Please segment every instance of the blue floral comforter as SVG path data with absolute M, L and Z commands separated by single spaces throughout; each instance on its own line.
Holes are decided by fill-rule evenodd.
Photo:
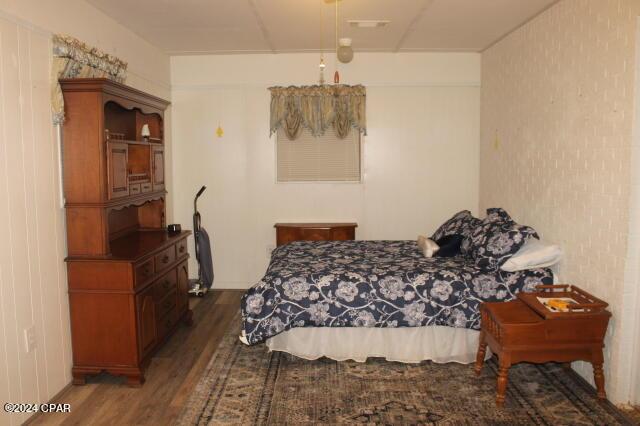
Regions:
M 262 280 L 246 292 L 241 301 L 244 334 L 249 344 L 256 344 L 293 327 L 404 327 L 438 325 L 480 329 L 479 304 L 484 301 L 508 301 L 514 299 L 518 292 L 532 290 L 539 283 L 552 284 L 553 274 L 548 268 L 511 273 L 502 271 L 488 272 L 479 269 L 472 260 L 462 256 L 447 258 L 425 258 L 414 241 L 330 241 L 324 242 L 298 241 L 279 247 L 273 252 L 270 265 Z

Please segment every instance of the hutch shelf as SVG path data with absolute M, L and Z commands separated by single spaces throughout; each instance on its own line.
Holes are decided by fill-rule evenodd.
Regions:
M 165 217 L 164 114 L 168 102 L 124 85 L 105 79 L 61 79 L 60 83 L 64 94 L 66 118 L 63 127 L 64 183 L 68 254 L 67 262 L 73 353 L 73 384 L 84 384 L 86 376 L 104 371 L 126 377 L 128 385 L 139 386 L 144 382 L 144 370 L 153 354 L 181 322 L 191 324 L 191 312 L 188 305 L 187 231 L 176 234 L 167 234 Z M 149 129 L 148 136 L 142 137 L 143 126 Z

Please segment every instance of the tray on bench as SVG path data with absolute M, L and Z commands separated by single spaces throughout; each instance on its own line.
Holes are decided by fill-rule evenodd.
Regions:
M 539 291 L 530 293 L 520 292 L 517 297 L 545 319 L 563 319 L 581 317 L 596 315 L 600 315 L 607 309 L 608 304 L 576 286 L 563 284 L 557 285 L 539 285 L 536 287 Z M 568 312 L 554 312 L 550 310 L 538 300 L 538 297 L 545 298 L 569 298 L 574 300 L 578 303 L 567 305 Z

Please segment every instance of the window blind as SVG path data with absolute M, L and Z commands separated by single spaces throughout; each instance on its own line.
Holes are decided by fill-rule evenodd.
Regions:
M 352 129 L 345 139 L 338 138 L 333 129 L 328 129 L 322 137 L 313 137 L 307 129 L 303 129 L 299 137 L 294 140 L 289 140 L 281 127 L 277 132 L 277 182 L 327 182 L 331 181 L 340 182 L 357 182 L 361 181 L 360 134 L 356 129 Z

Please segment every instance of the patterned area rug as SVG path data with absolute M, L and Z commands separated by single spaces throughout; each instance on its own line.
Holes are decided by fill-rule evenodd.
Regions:
M 511 367 L 505 408 L 499 409 L 494 404 L 497 365 L 493 360 L 487 362 L 480 377 L 475 376 L 472 365 L 423 363 L 414 365 L 371 359 L 367 363 L 341 362 L 325 359 L 314 361 L 303 360 L 283 353 L 269 353 L 264 345 L 249 347 L 239 342 L 240 320 L 238 315 L 222 341 L 190 398 L 179 420 L 180 425 L 237 424 L 335 424 L 339 423 L 453 425 L 463 424 L 482 425 L 600 425 L 631 424 L 627 417 L 609 403 L 599 403 L 593 391 L 581 378 L 557 365 L 549 364 L 543 366 L 522 364 Z

